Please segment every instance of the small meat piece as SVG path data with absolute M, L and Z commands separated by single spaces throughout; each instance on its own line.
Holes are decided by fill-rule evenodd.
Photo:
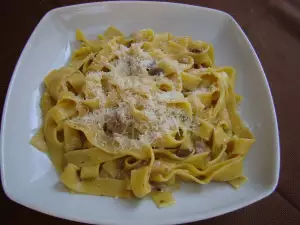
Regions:
M 150 76 L 153 76 L 158 75 L 162 73 L 164 73 L 164 69 L 157 67 L 153 67 L 155 68 L 150 68 L 148 73 L 149 73 Z
M 192 152 L 192 149 L 179 149 L 176 151 L 176 155 L 179 157 L 186 157 L 192 154 L 193 150 Z
M 200 53 L 203 51 L 200 49 L 194 48 L 190 48 L 189 51 L 193 53 Z
M 131 40 L 124 45 L 129 48 L 131 47 L 131 46 L 134 42 L 135 41 Z
M 195 153 L 200 153 L 207 152 L 209 150 L 207 145 L 205 144 L 203 140 L 198 140 L 194 142 L 196 143 L 194 145 L 195 149 Z
M 114 133 L 122 134 L 127 128 L 126 124 L 122 123 L 122 122 L 118 114 L 116 113 L 112 113 L 114 114 L 110 115 L 103 127 L 103 129 L 107 135 L 112 135 Z
M 201 66 L 203 68 L 208 68 L 209 67 L 206 63 L 202 63 Z
M 200 66 L 197 64 L 193 64 L 193 68 L 198 69 L 200 69 Z
M 160 183 L 152 182 L 151 181 L 151 186 L 153 191 L 160 192 L 167 191 L 168 189 L 166 185 Z

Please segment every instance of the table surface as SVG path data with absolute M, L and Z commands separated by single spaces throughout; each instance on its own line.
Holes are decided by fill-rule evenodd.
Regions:
M 242 1 L 238 0 L 186 0 L 176 1 L 172 1 L 209 7 L 224 11 L 232 15 L 240 25 L 253 45 L 261 61 L 269 82 L 274 99 L 279 124 L 281 145 L 281 168 L 279 184 L 275 192 L 268 197 L 250 206 L 228 214 L 211 219 L 192 223 L 196 225 L 217 225 L 252 224 L 259 225 L 266 224 L 279 225 L 286 224 L 293 225 L 300 224 L 300 165 L 297 161 L 300 157 L 300 140 L 299 136 L 300 130 L 300 109 L 299 104 L 300 94 L 299 90 L 300 86 L 300 1 L 292 0 L 281 1 L 255 0 Z M 62 0 L 15 0 L 6 2 L 2 4 L 0 16 L 1 26 L 1 33 L 0 38 L 2 45 L 0 59 L 1 70 L 0 93 L 0 104 L 3 106 L 9 81 L 18 58 L 25 44 L 34 28 L 47 11 L 57 7 L 90 1 Z M 52 217 L 32 210 L 15 203 L 6 197 L 1 186 L 0 193 L 0 203 L 2 207 L 1 220 L 8 224 L 31 224 L 57 225 L 67 224 L 77 225 L 81 224 Z M 2 115 L 2 106 L 0 111 Z

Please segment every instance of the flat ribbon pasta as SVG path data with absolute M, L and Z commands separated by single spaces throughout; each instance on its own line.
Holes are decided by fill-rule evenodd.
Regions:
M 236 189 L 248 180 L 243 173 L 243 162 L 254 141 L 254 136 L 238 114 L 237 107 L 243 98 L 234 92 L 236 73 L 233 67 L 217 67 L 214 63 L 214 50 L 211 44 L 201 41 L 196 41 L 189 37 L 177 37 L 169 33 L 156 33 L 150 29 L 139 30 L 128 37 L 114 27 L 110 27 L 94 40 L 89 40 L 79 29 L 75 32 L 81 47 L 74 51 L 69 62 L 66 66 L 50 72 L 44 79 L 45 88 L 40 101 L 43 122 L 42 126 L 31 140 L 31 145 L 48 154 L 62 182 L 71 192 L 95 195 L 126 198 L 150 196 L 158 208 L 167 207 L 175 203 L 172 192 L 179 189 L 181 182 L 193 182 L 199 184 L 207 184 L 212 181 L 227 182 Z

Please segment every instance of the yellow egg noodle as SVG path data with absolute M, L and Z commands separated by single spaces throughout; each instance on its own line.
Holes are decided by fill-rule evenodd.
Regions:
M 242 166 L 244 158 L 254 141 L 254 137 L 237 112 L 237 105 L 242 98 L 234 92 L 235 70 L 231 67 L 215 67 L 214 62 L 214 54 L 212 45 L 186 37 L 177 37 L 169 33 L 155 33 L 149 29 L 141 30 L 127 37 L 114 27 L 109 27 L 103 35 L 99 35 L 96 40 L 88 40 L 81 31 L 77 30 L 76 37 L 82 46 L 75 50 L 68 65 L 49 73 L 44 80 L 46 87 L 40 102 L 43 118 L 43 126 L 31 140 L 31 144 L 42 151 L 47 152 L 62 182 L 71 192 L 125 198 L 150 196 L 158 207 L 166 207 L 174 203 L 172 192 L 180 187 L 181 182 L 194 182 L 200 184 L 206 184 L 212 181 L 227 182 L 237 189 L 248 179 L 243 174 Z

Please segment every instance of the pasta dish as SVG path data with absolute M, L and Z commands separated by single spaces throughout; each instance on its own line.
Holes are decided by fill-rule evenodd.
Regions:
M 212 181 L 226 182 L 238 189 L 247 179 L 243 174 L 243 161 L 254 140 L 252 133 L 239 116 L 237 109 L 242 97 L 234 92 L 235 78 L 235 70 L 231 67 L 218 67 L 214 65 L 214 51 L 212 45 L 202 41 L 194 41 L 189 36 L 178 37 L 168 33 L 155 33 L 150 29 L 141 30 L 127 37 L 114 27 L 110 27 L 94 40 L 88 40 L 80 30 L 76 30 L 76 38 L 80 43 L 80 47 L 74 51 L 68 65 L 49 73 L 44 80 L 45 88 L 40 103 L 43 119 L 43 125 L 31 140 L 31 144 L 40 150 L 47 153 L 60 177 L 61 182 L 73 193 L 78 193 L 125 198 L 143 198 L 149 195 L 159 208 L 169 206 L 175 202 L 172 193 L 180 188 L 181 184 L 187 182 L 206 184 Z

